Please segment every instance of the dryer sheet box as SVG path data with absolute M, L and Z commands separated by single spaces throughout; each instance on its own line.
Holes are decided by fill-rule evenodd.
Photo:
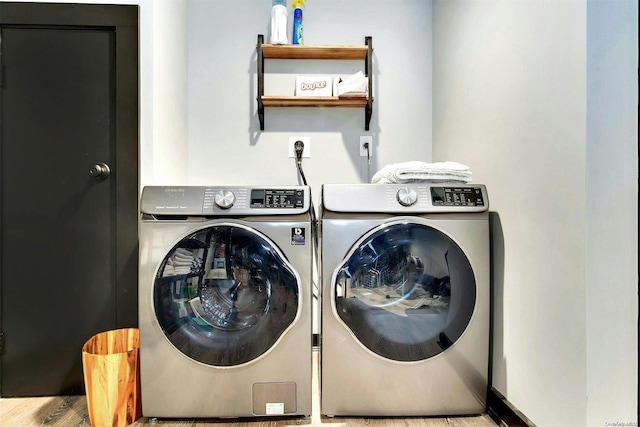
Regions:
M 296 83 L 295 96 L 325 96 L 329 97 L 332 96 L 333 85 L 332 84 L 333 80 L 332 76 L 322 75 L 309 75 L 305 76 L 296 76 Z

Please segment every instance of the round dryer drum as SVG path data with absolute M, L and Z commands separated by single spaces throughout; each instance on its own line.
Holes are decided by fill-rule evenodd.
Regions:
M 379 356 L 398 361 L 417 361 L 430 358 L 446 350 L 460 338 L 471 320 L 476 302 L 476 284 L 471 265 L 460 247 L 447 235 L 428 225 L 416 222 L 388 222 L 374 229 L 361 238 L 351 249 L 342 263 L 335 271 L 332 280 L 334 293 L 333 300 L 337 315 L 361 344 Z
M 249 228 L 234 223 L 207 227 L 189 235 L 176 244 L 163 260 L 155 278 L 153 294 L 156 317 L 164 333 L 175 348 L 193 360 L 212 366 L 234 366 L 252 361 L 270 350 L 290 325 L 294 323 L 299 311 L 300 289 L 299 278 L 275 244 L 263 235 Z

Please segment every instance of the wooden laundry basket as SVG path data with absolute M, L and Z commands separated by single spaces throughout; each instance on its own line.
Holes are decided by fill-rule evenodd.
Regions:
M 135 328 L 127 328 L 107 331 L 94 335 L 82 346 L 82 357 L 87 404 L 89 416 L 92 427 L 123 427 L 133 423 L 141 416 L 141 404 L 139 370 L 139 330 Z

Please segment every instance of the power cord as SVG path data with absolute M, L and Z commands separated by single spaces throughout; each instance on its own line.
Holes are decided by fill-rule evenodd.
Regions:
M 365 147 L 367 154 L 367 179 L 368 177 L 367 182 L 370 182 L 371 178 L 371 172 L 370 168 L 371 164 L 370 160 L 371 160 L 370 150 L 369 143 L 365 141 L 364 146 Z
M 316 265 L 318 265 L 318 245 L 319 247 L 318 238 L 318 222 L 316 218 L 315 209 L 312 199 L 310 197 L 310 209 L 312 233 L 312 253 Z M 304 143 L 299 140 L 294 143 L 294 148 L 296 159 L 297 168 L 304 185 L 308 187 L 307 181 L 302 168 L 302 159 L 304 148 Z M 314 281 L 313 285 L 314 289 L 313 296 L 317 299 L 319 299 L 319 290 L 318 286 Z
M 302 168 L 302 157 L 304 149 L 304 143 L 299 140 L 294 143 L 294 147 L 296 158 L 297 168 L 300 175 L 304 184 L 304 185 L 308 185 L 303 171 Z

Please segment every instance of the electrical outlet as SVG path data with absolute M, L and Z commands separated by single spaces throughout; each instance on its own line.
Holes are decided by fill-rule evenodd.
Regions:
M 290 136 L 288 144 L 288 157 L 295 158 L 295 150 L 294 146 L 296 141 L 302 141 L 304 145 L 303 150 L 302 157 L 310 157 L 310 137 L 306 136 Z
M 360 140 L 359 151 L 361 157 L 372 157 L 373 151 L 373 143 L 372 145 L 373 137 L 369 135 L 367 136 L 360 136 Z M 367 145 L 365 144 L 368 144 L 368 151 L 367 149 Z

